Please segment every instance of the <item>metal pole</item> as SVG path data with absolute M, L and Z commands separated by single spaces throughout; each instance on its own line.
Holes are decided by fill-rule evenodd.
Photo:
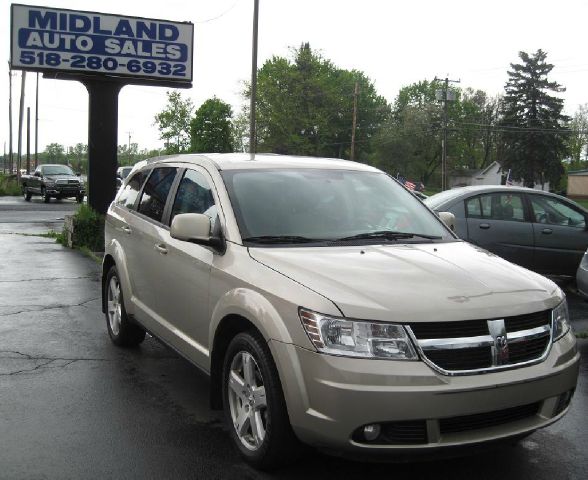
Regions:
M 12 70 L 9 61 L 9 106 L 8 110 L 9 120 L 9 166 L 8 173 L 11 174 L 13 170 L 13 139 L 12 116 Z
M 357 102 L 359 91 L 359 84 L 356 80 L 355 85 L 354 93 L 353 108 L 352 131 L 351 141 L 350 154 L 350 160 L 352 161 L 354 160 L 355 150 L 356 125 L 357 123 Z
M 250 109 L 250 137 L 249 148 L 252 159 L 256 152 L 256 105 L 257 83 L 257 61 L 258 39 L 258 22 L 259 0 L 254 0 L 253 32 L 252 47 L 252 61 L 251 84 Z
M 26 171 L 27 175 L 30 174 L 30 107 L 27 107 L 27 135 L 26 156 Z
M 35 170 L 38 165 L 38 111 L 39 89 L 39 74 L 37 71 L 36 78 L 36 88 L 35 111 L 35 145 L 34 162 Z
M 25 93 L 26 71 L 22 71 L 21 78 L 21 93 L 20 97 L 19 118 L 18 143 L 17 173 L 17 179 L 20 185 L 20 173 L 22 157 L 22 138 L 23 116 Z

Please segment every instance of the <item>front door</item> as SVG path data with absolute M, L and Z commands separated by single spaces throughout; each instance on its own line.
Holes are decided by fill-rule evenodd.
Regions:
M 588 245 L 588 232 L 586 228 L 586 219 L 583 212 L 578 209 L 572 204 L 551 196 L 538 194 L 528 194 L 532 210 L 534 238 L 535 244 L 535 262 L 537 266 L 537 272 L 554 275 L 575 275 L 579 264 Z

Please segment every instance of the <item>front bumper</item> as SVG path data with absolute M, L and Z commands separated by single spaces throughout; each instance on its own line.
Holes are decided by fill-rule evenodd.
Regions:
M 569 398 L 576 385 L 579 366 L 579 355 L 573 335 L 569 333 L 553 345 L 546 361 L 532 366 L 486 374 L 450 377 L 435 372 L 423 362 L 409 362 L 357 359 L 325 355 L 292 345 L 273 341 L 269 343 L 279 370 L 291 422 L 295 432 L 302 441 L 318 447 L 347 451 L 377 453 L 432 451 L 448 447 L 465 446 L 494 441 L 531 432 L 557 421 L 567 411 Z M 389 436 L 371 442 L 356 434 L 364 425 L 379 424 L 384 428 L 419 424 L 424 428 L 424 436 L 417 441 L 411 436 L 389 441 Z M 528 414 L 508 416 L 514 411 Z
M 45 189 L 45 193 L 48 195 L 55 196 L 72 197 L 80 195 L 85 195 L 85 189 L 84 187 L 64 185 L 56 185 L 49 187 L 47 186 Z

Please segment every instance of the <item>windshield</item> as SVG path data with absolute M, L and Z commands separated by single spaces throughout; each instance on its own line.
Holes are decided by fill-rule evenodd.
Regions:
M 63 165 L 49 165 L 41 167 L 42 175 L 58 175 L 62 174 L 67 175 L 75 175 L 73 171 L 70 167 Z
M 431 209 L 435 210 L 441 205 L 448 201 L 461 195 L 462 193 L 461 187 L 455 189 L 447 190 L 436 194 L 424 199 L 424 203 Z
M 228 170 L 221 172 L 229 193 L 243 240 L 252 239 L 282 237 L 299 244 L 301 240 L 353 240 L 347 237 L 363 236 L 369 234 L 373 237 L 383 233 L 414 233 L 414 238 L 403 235 L 402 240 L 409 238 L 413 241 L 430 241 L 434 239 L 453 240 L 453 237 L 441 223 L 419 200 L 384 173 L 347 170 L 292 169 L 250 170 Z

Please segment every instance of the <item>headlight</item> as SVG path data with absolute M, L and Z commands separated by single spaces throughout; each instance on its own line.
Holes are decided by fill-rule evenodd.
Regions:
M 558 306 L 553 309 L 552 314 L 552 322 L 553 340 L 555 341 L 559 339 L 565 335 L 570 329 L 570 325 L 568 308 L 566 299 L 564 299 Z
M 406 331 L 402 325 L 387 323 L 374 323 L 327 316 L 300 308 L 299 315 L 302 323 L 311 341 L 320 353 L 354 357 L 399 360 L 418 360 L 418 356 Z

